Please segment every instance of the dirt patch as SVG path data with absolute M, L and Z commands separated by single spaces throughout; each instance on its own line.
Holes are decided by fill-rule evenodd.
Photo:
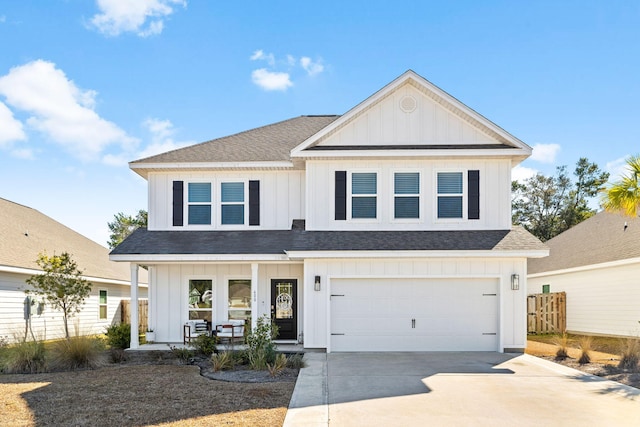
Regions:
M 132 357 L 123 364 L 109 365 L 93 370 L 26 375 L 0 375 L 0 417 L 3 426 L 56 426 L 60 425 L 149 426 L 159 425 L 180 426 L 282 426 L 298 372 L 290 372 L 258 382 L 258 373 L 235 374 L 229 370 L 228 377 L 213 381 L 207 374 L 210 369 L 203 360 L 192 359 L 193 365 L 181 365 L 177 359 L 171 359 L 165 354 L 148 354 L 143 357 Z M 238 380 L 245 376 L 253 375 L 252 381 L 232 382 L 234 374 Z
M 624 384 L 640 389 L 640 372 L 637 370 L 627 370 L 618 368 L 619 357 L 615 355 L 607 353 L 595 351 L 590 352 L 592 360 L 591 363 L 581 365 L 577 361 L 581 351 L 573 347 L 568 349 L 569 357 L 563 360 L 557 360 L 555 357 L 557 346 L 543 342 L 529 340 L 527 346 L 526 353 L 590 374 L 609 380 L 615 381 Z

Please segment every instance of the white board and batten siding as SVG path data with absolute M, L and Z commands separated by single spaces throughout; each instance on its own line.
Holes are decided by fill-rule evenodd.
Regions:
M 279 171 L 230 171 L 175 173 L 164 173 L 154 172 L 149 174 L 148 181 L 149 211 L 149 230 L 187 230 L 191 228 L 196 229 L 231 229 L 231 226 L 220 227 L 220 186 L 222 182 L 258 180 L 260 184 L 260 226 L 251 226 L 251 229 L 290 229 L 294 219 L 303 219 L 305 203 L 305 176 L 303 170 Z M 208 226 L 189 226 L 186 221 L 187 189 L 188 182 L 210 182 L 212 190 L 212 224 Z M 173 205 L 172 194 L 173 181 L 183 181 L 185 190 L 185 225 L 180 227 L 173 227 L 172 214 Z M 250 227 L 246 224 L 235 228 L 245 229 Z
M 251 264 L 239 263 L 219 264 L 164 264 L 153 266 L 151 273 L 150 315 L 156 335 L 156 342 L 182 342 L 183 337 L 183 324 L 188 318 L 189 280 L 196 279 L 212 280 L 213 302 L 213 321 L 218 322 L 228 319 L 228 279 L 245 279 L 250 280 L 252 276 Z M 303 263 L 273 263 L 258 265 L 258 272 L 257 301 L 252 300 L 252 304 L 257 304 L 257 316 L 270 315 L 271 279 L 296 279 L 298 283 L 298 331 L 302 331 L 302 320 L 304 291 L 302 286 L 303 272 Z
M 528 277 L 529 293 L 541 293 L 543 285 L 550 285 L 550 292 L 566 292 L 566 305 L 567 331 L 578 333 L 638 337 L 640 332 L 640 263 L 636 262 L 623 265 L 603 267 L 587 268 L 578 271 L 536 274 Z
M 457 258 L 447 259 L 422 258 L 418 259 L 305 260 L 305 348 L 325 348 L 329 351 L 454 351 L 460 350 L 499 351 L 506 349 L 524 349 L 526 345 L 526 259 Z M 515 273 L 520 275 L 520 289 L 515 291 L 510 288 L 510 276 Z M 320 275 L 323 285 L 320 291 L 312 290 L 315 275 Z
M 106 328 L 112 324 L 120 322 L 120 300 L 130 299 L 130 286 L 108 283 L 92 282 L 92 289 L 90 295 L 85 301 L 80 313 L 69 319 L 69 334 L 75 335 L 77 331 L 80 335 L 97 334 L 103 334 Z M 24 306 L 26 295 L 24 291 L 29 287 L 25 281 L 31 276 L 23 274 L 0 272 L 0 336 L 10 341 L 14 341 L 16 337 L 23 338 L 25 333 Z M 64 337 L 64 326 L 62 312 L 54 310 L 50 305 L 45 305 L 42 314 L 37 314 L 37 305 L 32 307 L 31 327 L 34 335 L 37 339 L 56 339 Z M 107 290 L 107 319 L 99 319 L 99 290 Z M 147 288 L 142 286 L 139 290 L 139 298 L 147 298 Z
M 472 160 L 369 160 L 365 161 L 327 160 L 307 160 L 307 192 L 314 196 L 307 198 L 306 230 L 439 230 L 488 229 L 511 229 L 510 207 L 511 203 L 511 164 L 509 160 L 476 159 Z M 377 218 L 372 220 L 335 220 L 335 171 L 360 172 L 377 172 Z M 466 174 L 468 170 L 480 170 L 480 219 L 476 220 L 461 219 L 457 220 L 443 220 L 437 218 L 437 172 L 463 172 L 463 214 L 466 219 L 467 212 L 467 179 Z M 394 176 L 395 172 L 420 172 L 420 218 L 413 220 L 394 220 Z

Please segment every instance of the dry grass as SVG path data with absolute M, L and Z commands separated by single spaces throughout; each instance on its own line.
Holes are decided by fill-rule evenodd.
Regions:
M 591 359 L 590 353 L 594 347 L 592 346 L 593 340 L 591 336 L 585 336 L 580 338 L 578 345 L 580 350 L 580 356 L 577 362 L 582 365 L 590 363 Z
M 556 359 L 563 360 L 567 358 L 568 356 L 569 338 L 567 334 L 563 334 L 562 336 L 557 337 L 554 343 L 557 347 L 556 355 Z
M 71 425 L 128 426 L 152 425 L 173 426 L 278 426 L 282 425 L 294 386 L 294 382 L 280 382 L 251 384 L 214 381 L 200 376 L 198 367 L 169 365 L 131 365 L 127 366 L 111 366 L 95 370 L 26 375 L 0 375 L 0 418 L 3 426 L 48 426 Z

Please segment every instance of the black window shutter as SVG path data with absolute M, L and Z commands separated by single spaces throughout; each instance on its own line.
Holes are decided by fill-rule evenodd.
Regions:
M 479 174 L 479 170 L 468 170 L 468 219 L 473 219 L 475 220 L 480 218 L 480 206 L 479 183 L 480 179 Z
M 260 225 L 260 181 L 256 180 L 251 180 L 253 181 L 249 181 L 249 226 L 256 226 Z
M 335 220 L 346 220 L 347 202 L 347 186 L 346 171 L 335 171 Z
M 184 190 L 183 181 L 173 181 L 173 226 L 183 226 L 183 196 Z

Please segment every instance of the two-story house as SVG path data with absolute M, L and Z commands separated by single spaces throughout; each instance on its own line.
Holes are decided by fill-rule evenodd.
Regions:
M 149 266 L 149 321 L 159 342 L 182 342 L 183 322 L 202 317 L 214 323 L 228 319 L 245 319 L 255 325 L 258 316 L 272 316 L 280 329 L 279 339 L 303 342 L 305 347 L 339 351 L 424 351 L 445 350 L 522 351 L 526 345 L 526 258 L 548 256 L 548 249 L 528 232 L 511 224 L 511 169 L 531 154 L 530 147 L 412 71 L 408 71 L 342 116 L 302 116 L 129 163 L 132 170 L 148 180 L 149 228 L 137 230 L 111 253 L 111 260 L 132 262 L 132 298 L 136 297 L 137 265 Z

